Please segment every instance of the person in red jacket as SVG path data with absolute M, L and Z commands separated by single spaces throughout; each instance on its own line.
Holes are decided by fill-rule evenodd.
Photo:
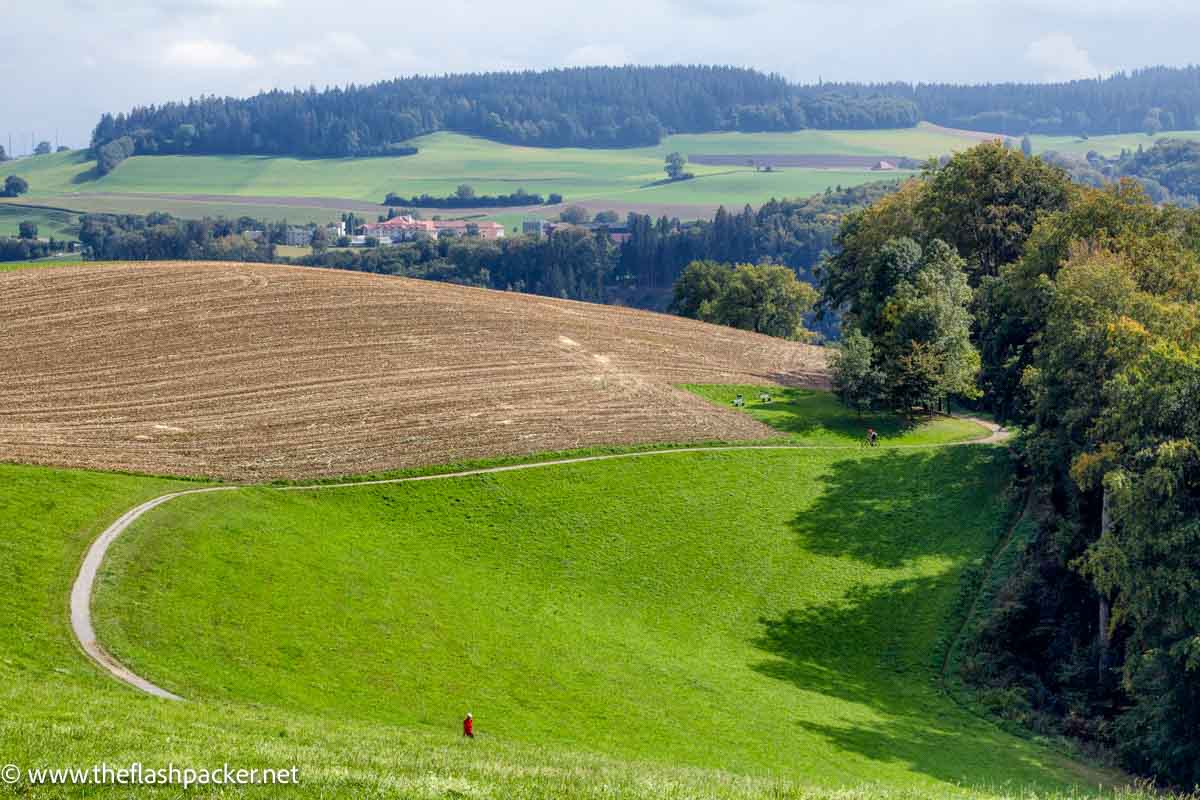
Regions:
M 463 721 L 463 736 L 466 737 L 474 738 L 473 725 L 473 716 L 469 711 Z

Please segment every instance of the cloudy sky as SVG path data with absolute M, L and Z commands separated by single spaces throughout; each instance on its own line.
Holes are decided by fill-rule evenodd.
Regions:
M 12 137 L 15 153 L 28 151 L 30 136 L 83 146 L 101 112 L 202 94 L 247 95 L 266 88 L 372 81 L 407 74 L 625 63 L 723 63 L 778 72 L 795 81 L 837 80 L 982 81 L 1071 79 L 1152 64 L 1182 65 L 1197 60 L 1194 39 L 1200 7 L 1194 0 L 669 0 L 441 0 L 437 2 L 294 0 L 0 0 L 0 145 Z

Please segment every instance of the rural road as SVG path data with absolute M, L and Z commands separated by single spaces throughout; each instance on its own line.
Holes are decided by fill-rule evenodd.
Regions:
M 73 633 L 86 655 L 110 675 L 142 692 L 162 699 L 179 701 L 183 698 L 145 679 L 123 665 L 103 648 L 96 636 L 91 615 L 91 602 L 98 573 L 112 543 L 137 520 L 151 510 L 176 498 L 188 495 L 237 490 L 250 486 L 230 485 L 186 490 L 165 494 L 145 502 L 127 511 L 99 535 L 89 548 L 72 587 L 70 598 L 70 620 Z M 378 480 L 296 486 L 275 487 L 277 491 L 307 491 L 448 479 L 563 465 L 684 453 L 760 450 L 809 450 L 854 449 L 843 445 L 777 445 L 765 444 L 675 448 L 579 457 L 465 470 L 456 472 Z M 991 432 L 985 438 L 942 444 L 897 445 L 881 449 L 925 449 L 955 446 L 1004 443 L 1012 434 L 992 422 L 967 417 Z

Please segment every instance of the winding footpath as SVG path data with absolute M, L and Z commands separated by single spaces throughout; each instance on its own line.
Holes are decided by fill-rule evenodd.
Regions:
M 97 639 L 92 620 L 91 603 L 97 576 L 112 543 L 137 520 L 149 511 L 174 499 L 187 495 L 240 490 L 250 486 L 228 485 L 192 489 L 165 494 L 145 502 L 127 511 L 99 535 L 89 548 L 72 587 L 70 598 L 70 617 L 72 632 L 87 656 L 110 675 L 144 693 L 166 700 L 179 701 L 183 698 L 139 676 L 107 652 Z M 842 445 L 808 445 L 764 444 L 674 448 L 567 458 L 399 478 L 338 483 L 274 487 L 278 491 L 312 491 L 350 487 L 438 480 L 600 461 L 658 456 L 671 454 L 757 450 L 839 450 L 856 449 Z M 954 446 L 1004 443 L 1009 437 L 1009 432 L 989 421 L 967 417 L 988 430 L 990 435 L 982 438 L 943 444 L 895 445 L 881 449 L 927 449 Z

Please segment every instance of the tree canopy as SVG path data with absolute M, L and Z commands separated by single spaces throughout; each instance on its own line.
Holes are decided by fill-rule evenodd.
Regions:
M 846 401 L 860 407 L 882 397 L 902 407 L 933 391 L 978 401 L 1022 428 L 1014 449 L 1030 482 L 1033 537 L 1015 552 L 1010 577 L 963 656 L 964 676 L 997 700 L 996 710 L 1041 732 L 1071 733 L 1117 754 L 1125 767 L 1181 787 L 1200 783 L 1200 578 L 1200 212 L 1155 205 L 1129 180 L 1100 189 L 1066 187 L 1062 173 L 1016 151 L 986 144 L 961 154 L 866 209 L 849 212 L 836 239 L 841 249 L 822 264 L 824 308 L 842 310 L 843 343 L 833 362 L 834 386 Z

